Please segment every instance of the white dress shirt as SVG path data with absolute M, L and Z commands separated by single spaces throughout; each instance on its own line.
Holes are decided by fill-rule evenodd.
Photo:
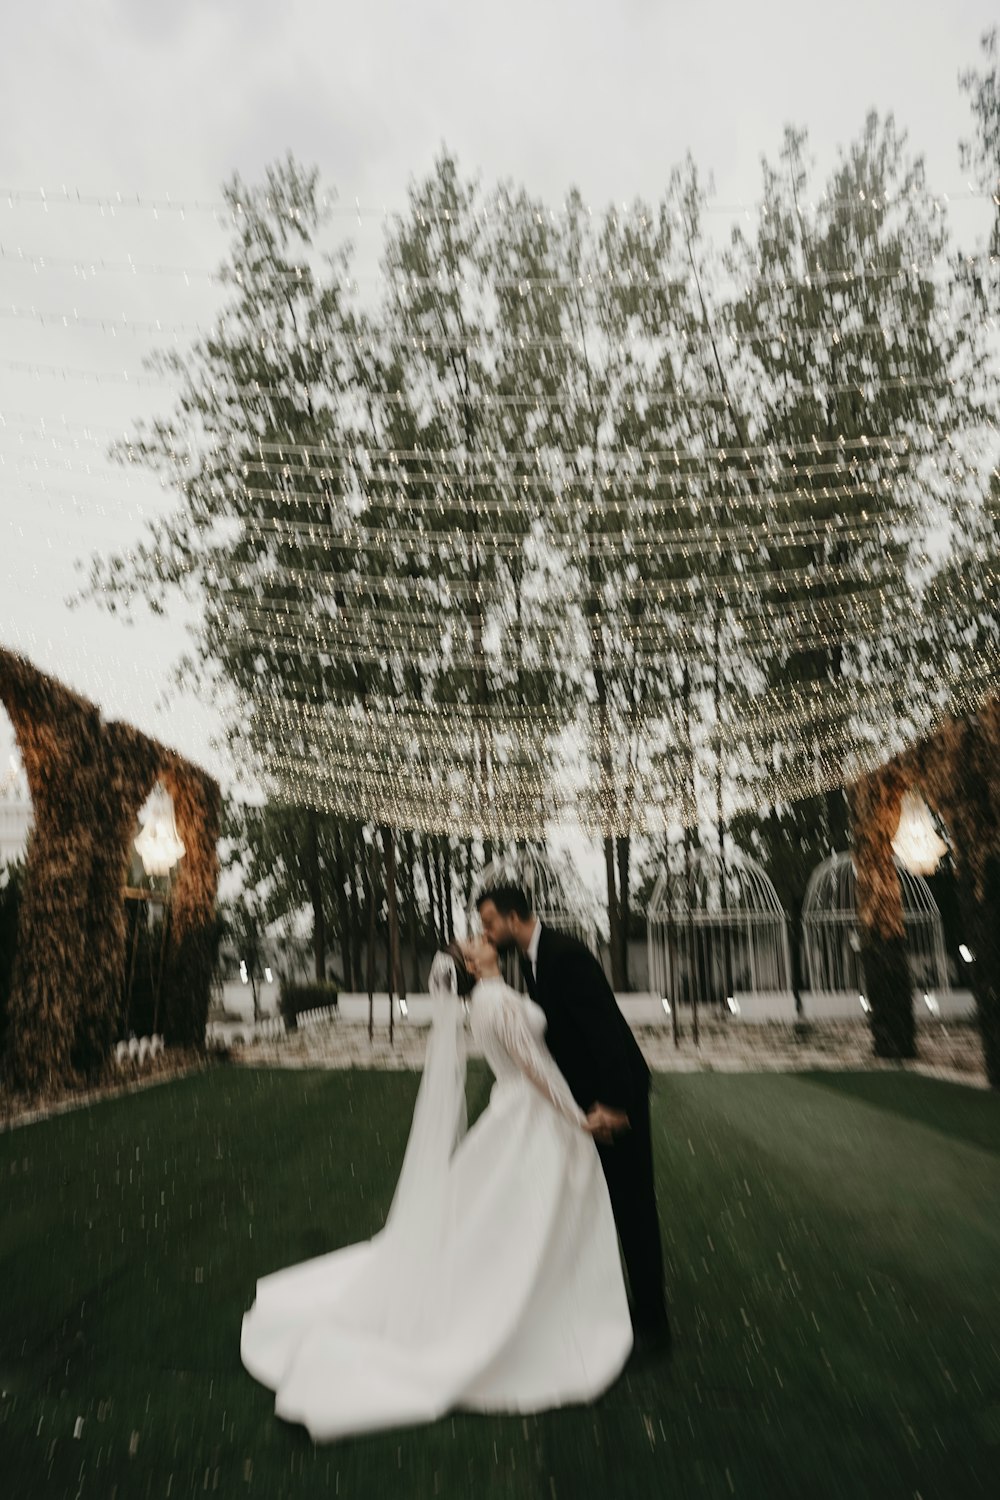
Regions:
M 527 948 L 526 955 L 530 964 L 533 978 L 537 981 L 537 960 L 542 923 L 536 916 L 534 928 Z

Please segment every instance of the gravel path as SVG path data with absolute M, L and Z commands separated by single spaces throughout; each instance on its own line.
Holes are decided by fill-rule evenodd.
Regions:
M 700 1045 L 696 1047 L 687 1029 L 676 1048 L 669 1028 L 635 1027 L 637 1037 L 651 1068 L 657 1072 L 758 1072 L 827 1069 L 838 1071 L 904 1070 L 984 1089 L 988 1088 L 978 1031 L 973 1022 L 951 1023 L 932 1022 L 918 1027 L 918 1060 L 901 1063 L 874 1059 L 865 1022 L 822 1022 L 793 1026 L 778 1022 L 752 1026 L 729 1025 L 709 1017 L 701 1026 Z M 396 1070 L 418 1070 L 422 1067 L 428 1030 L 400 1023 L 390 1044 L 386 1026 L 378 1027 L 370 1043 L 366 1025 L 335 1020 L 277 1038 L 232 1047 L 227 1056 L 229 1065 L 259 1067 Z M 224 1064 L 221 1054 L 168 1049 L 139 1070 L 133 1064 L 90 1090 L 29 1101 L 0 1090 L 0 1132 Z M 468 1037 L 469 1055 L 478 1053 Z
M 910 1063 L 886 1062 L 872 1057 L 870 1033 L 865 1022 L 827 1022 L 793 1026 L 777 1023 L 752 1026 L 728 1025 L 711 1019 L 701 1026 L 700 1045 L 696 1047 L 688 1030 L 675 1048 L 669 1028 L 636 1028 L 637 1037 L 651 1068 L 657 1072 L 732 1071 L 769 1071 L 902 1069 L 987 1088 L 980 1040 L 975 1023 L 932 1023 L 918 1027 L 918 1059 Z M 366 1026 L 334 1020 L 324 1025 L 232 1049 L 229 1057 L 237 1064 L 253 1066 L 400 1069 L 420 1069 L 426 1044 L 426 1030 L 401 1024 L 396 1028 L 394 1045 L 390 1045 L 387 1028 L 379 1027 L 370 1043 Z M 470 1056 L 477 1053 L 469 1038 Z

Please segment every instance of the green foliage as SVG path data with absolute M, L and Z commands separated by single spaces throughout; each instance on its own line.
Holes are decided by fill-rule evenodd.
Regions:
M 91 590 L 111 608 L 129 608 L 137 591 L 158 611 L 172 589 L 198 592 L 203 604 L 193 657 L 184 668 L 195 681 L 215 683 L 230 711 L 229 726 L 236 764 L 244 765 L 248 746 L 295 755 L 295 743 L 274 741 L 266 694 L 249 719 L 245 707 L 260 697 L 261 681 L 323 700 L 351 685 L 351 668 L 337 657 L 304 659 L 281 622 L 306 617 L 322 582 L 310 573 L 327 565 L 323 543 L 349 525 L 342 478 L 327 465 L 308 469 L 281 445 L 341 446 L 346 440 L 343 395 L 357 386 L 355 324 L 344 289 L 346 251 L 325 255 L 318 239 L 329 214 L 320 206 L 317 172 L 300 167 L 291 158 L 268 169 L 260 187 L 249 187 L 236 176 L 222 190 L 236 222 L 230 253 L 219 274 L 231 293 L 211 334 L 197 340 L 188 352 L 162 354 L 156 365 L 177 379 L 181 391 L 174 416 L 141 427 L 132 441 L 113 450 L 122 461 L 139 462 L 157 472 L 178 496 L 175 514 L 150 526 L 147 541 L 134 552 L 94 562 Z M 317 537 L 315 547 L 302 543 L 300 525 Z
M 296 984 L 283 982 L 280 987 L 279 1008 L 288 1030 L 297 1029 L 298 1017 L 302 1012 L 336 1005 L 338 1001 L 338 989 L 336 984 L 315 982 L 307 984 Z
M 990 249 L 993 257 L 1000 255 L 1000 41 L 997 29 L 993 28 L 982 36 L 983 71 L 968 69 L 960 77 L 961 88 L 969 95 L 976 128 L 975 139 L 963 143 L 961 152 L 963 169 L 974 173 L 984 188 L 992 194 L 996 208 Z M 991 282 L 996 306 L 996 280 L 983 277 L 978 288 L 985 299 Z
M 953 443 L 979 419 L 971 374 L 980 358 L 978 328 L 955 282 L 943 283 L 931 273 L 949 249 L 945 219 L 926 193 L 923 162 L 908 156 L 905 133 L 873 114 L 824 185 L 813 182 L 804 132 L 788 130 L 777 167 L 764 166 L 764 207 L 753 243 L 735 235 L 730 267 L 748 288 L 732 309 L 741 338 L 741 403 L 753 440 L 788 449 L 780 479 L 802 541 L 777 548 L 764 537 L 757 559 L 749 558 L 748 586 L 759 591 L 761 609 L 777 612 L 774 629 L 754 654 L 746 688 L 732 703 L 746 715 L 746 761 L 769 772 L 775 758 L 831 785 L 851 777 L 849 746 L 884 754 L 887 736 L 955 672 L 940 642 L 940 613 L 922 603 L 919 583 L 927 534 L 968 489 L 945 490 L 936 464 L 942 439 Z M 827 807 L 832 847 L 847 847 L 846 805 L 838 794 Z M 801 713 L 803 694 L 823 702 L 821 713 Z M 842 752 L 831 726 L 841 723 Z
M 223 276 L 230 295 L 214 334 L 163 360 L 182 390 L 172 418 L 145 427 L 121 454 L 150 466 L 176 490 L 178 510 L 137 549 L 94 566 L 93 592 L 116 607 L 139 591 L 158 609 L 171 588 L 188 589 L 204 603 L 191 670 L 220 687 L 235 760 L 249 782 L 264 781 L 270 805 L 232 810 L 233 848 L 270 922 L 311 907 L 316 974 L 334 937 L 359 986 L 371 890 L 378 943 L 389 918 L 373 855 L 384 827 L 480 829 L 487 858 L 500 834 L 577 816 L 604 833 L 612 949 L 619 967 L 630 907 L 631 827 L 682 820 L 717 847 L 732 808 L 766 808 L 762 827 L 744 810 L 728 832 L 762 859 L 796 921 L 808 866 L 849 839 L 842 784 L 927 725 L 931 711 L 988 686 L 997 654 L 998 493 L 983 497 L 975 467 L 938 463 L 981 423 L 991 380 L 982 331 L 983 291 L 951 248 L 946 218 L 894 118 L 870 115 L 825 181 L 817 179 L 804 130 L 788 129 L 777 162 L 763 162 L 760 214 L 722 253 L 703 229 L 710 185 L 690 158 L 670 172 L 660 201 L 593 213 L 575 188 L 557 212 L 517 183 L 501 184 L 496 205 L 445 150 L 386 225 L 381 302 L 363 309 L 348 284 L 349 246 L 329 249 L 317 173 L 287 158 L 251 188 L 235 177 L 225 190 L 236 224 Z M 421 834 L 402 914 L 414 929 L 447 929 Z M 969 75 L 983 172 L 995 158 L 996 74 Z M 956 549 L 935 575 L 925 554 L 928 535 L 950 524 Z M 448 840 L 449 887 L 471 844 Z
M 673 171 L 661 202 L 593 215 L 574 189 L 557 215 L 517 185 L 503 184 L 495 210 L 445 151 L 386 228 L 383 304 L 362 315 L 345 289 L 346 248 L 323 260 L 318 176 L 289 160 L 270 169 L 263 187 L 227 186 L 238 223 L 223 278 L 234 293 L 214 336 L 167 360 L 184 391 L 176 417 L 141 434 L 127 453 L 166 474 L 181 496 L 177 515 L 142 550 L 94 570 L 104 598 L 191 584 L 205 600 L 198 661 L 232 692 L 232 740 L 242 766 L 271 776 L 284 801 L 365 812 L 374 827 L 433 810 L 448 770 L 462 773 L 451 803 L 453 823 L 534 822 L 560 811 L 567 794 L 547 751 L 505 742 L 489 723 L 501 707 L 587 726 L 582 753 L 591 766 L 569 801 L 588 821 L 625 827 L 659 799 L 673 815 L 718 822 L 728 793 L 744 806 L 767 800 L 771 784 L 837 783 L 852 745 L 879 742 L 887 709 L 905 721 L 909 698 L 944 668 L 933 618 L 922 625 L 913 565 L 945 499 L 924 461 L 969 426 L 980 339 L 965 288 L 929 273 L 948 251 L 946 220 L 926 195 L 924 169 L 891 119 L 871 116 L 826 183 L 814 182 L 804 131 L 788 130 L 777 166 L 765 162 L 759 226 L 721 258 L 701 230 L 707 187 L 691 160 Z M 442 752 L 434 712 L 467 726 Z M 838 845 L 847 831 L 842 798 L 827 808 Z M 373 725 L 385 763 L 364 768 Z

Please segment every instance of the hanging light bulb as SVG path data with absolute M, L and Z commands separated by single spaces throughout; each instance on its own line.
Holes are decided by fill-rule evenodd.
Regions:
M 928 808 L 919 793 L 909 790 L 903 795 L 899 824 L 892 845 L 897 858 L 912 873 L 918 875 L 929 875 L 934 872 L 947 850 L 947 846 L 938 835 Z
M 172 799 L 162 784 L 156 783 L 140 819 L 143 825 L 142 830 L 134 842 L 142 860 L 145 871 L 150 876 L 166 876 L 185 852 L 185 846 L 178 836 Z

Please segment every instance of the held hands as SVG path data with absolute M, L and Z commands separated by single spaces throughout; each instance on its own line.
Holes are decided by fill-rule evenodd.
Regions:
M 595 1103 L 587 1114 L 583 1127 L 600 1145 L 613 1145 L 615 1135 L 630 1129 L 630 1120 L 625 1112 L 607 1107 L 599 1103 Z

